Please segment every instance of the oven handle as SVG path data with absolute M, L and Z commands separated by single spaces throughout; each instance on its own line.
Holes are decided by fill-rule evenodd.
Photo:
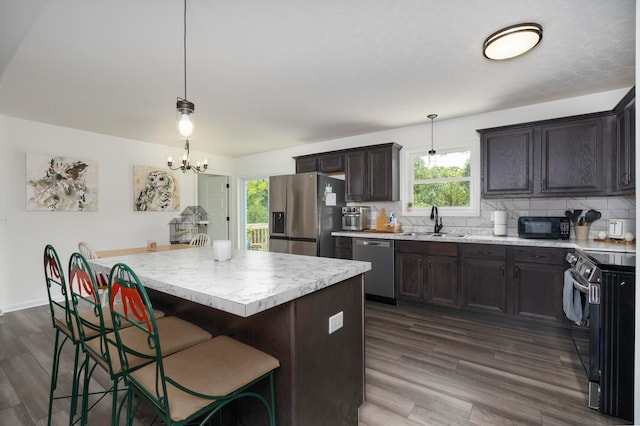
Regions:
M 590 288 L 588 284 L 586 286 L 580 283 L 579 279 L 576 278 L 577 271 L 571 267 L 570 271 L 572 275 L 573 279 L 573 287 L 583 293 L 588 294 L 589 292 L 589 288 Z

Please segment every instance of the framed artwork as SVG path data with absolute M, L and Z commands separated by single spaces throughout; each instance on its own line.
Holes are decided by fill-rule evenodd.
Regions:
M 27 153 L 26 160 L 26 210 L 53 211 L 98 211 L 98 162 L 94 160 L 89 160 L 66 157 L 49 154 L 41 154 Z
M 134 165 L 133 174 L 134 211 L 178 211 L 180 206 L 180 197 L 179 174 L 169 170 L 162 170 L 156 167 L 140 166 Z

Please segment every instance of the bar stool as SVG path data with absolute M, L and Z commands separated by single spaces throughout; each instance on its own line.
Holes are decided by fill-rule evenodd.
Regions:
M 166 425 L 184 425 L 195 420 L 201 425 L 209 421 L 213 415 L 230 402 L 243 397 L 256 398 L 266 407 L 270 425 L 275 426 L 274 371 L 280 364 L 276 358 L 227 336 L 220 336 L 165 357 L 162 348 L 164 343 L 163 332 L 150 314 L 152 307 L 145 289 L 134 272 L 126 265 L 119 263 L 112 268 L 109 279 L 109 297 L 119 355 L 123 366 L 131 366 L 139 356 L 144 356 L 149 363 L 141 368 L 135 369 L 125 367 L 124 372 L 129 387 L 127 397 L 127 425 L 131 425 L 141 401 L 145 401 Z M 124 333 L 133 328 L 142 332 L 153 351 L 144 355 L 128 343 Z M 251 389 L 252 385 L 268 379 L 270 396 L 269 400 Z M 113 309 L 116 300 L 128 306 L 124 311 L 138 312 L 137 320 L 144 320 L 134 322 L 120 311 Z M 134 407 L 134 394 L 137 398 Z M 129 328 L 123 328 L 129 322 Z
M 53 362 L 51 373 L 51 379 L 47 425 L 51 424 L 53 404 L 54 399 L 70 398 L 70 416 L 69 425 L 73 424 L 73 420 L 77 411 L 77 404 L 79 380 L 79 358 L 81 346 L 76 323 L 72 310 L 69 304 L 68 289 L 61 264 L 57 253 L 53 246 L 49 244 L 44 248 L 44 271 L 53 327 L 55 331 Z M 64 346 L 69 340 L 74 346 L 74 360 L 71 395 L 54 397 L 57 386 L 60 360 Z
M 85 258 L 79 253 L 73 253 L 69 262 L 69 285 L 73 309 L 77 319 L 80 341 L 86 355 L 80 370 L 84 372 L 84 380 L 82 404 L 82 417 L 81 424 L 87 424 L 89 408 L 88 404 L 90 379 L 95 369 L 98 365 L 110 375 L 114 386 L 109 390 L 112 395 L 112 425 L 117 425 L 120 412 L 117 407 L 118 384 L 123 376 L 123 371 L 112 331 L 113 324 L 109 307 L 103 307 L 94 274 Z M 211 339 L 211 334 L 193 324 L 175 317 L 168 317 L 159 311 L 151 310 L 151 314 L 162 333 L 163 355 L 168 355 Z M 122 330 L 123 339 L 141 354 L 149 353 L 151 349 L 147 345 L 146 336 L 135 328 Z M 131 325 L 141 320 L 134 311 L 131 316 L 123 304 L 117 304 L 115 308 L 117 312 L 131 317 L 132 321 L 125 325 Z M 129 370 L 139 368 L 148 362 L 144 357 L 134 357 L 128 365 Z M 88 336 L 96 335 L 100 338 L 84 339 Z

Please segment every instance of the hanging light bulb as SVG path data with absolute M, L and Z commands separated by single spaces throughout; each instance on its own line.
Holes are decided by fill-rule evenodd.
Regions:
M 173 164 L 173 159 L 168 156 L 167 164 L 170 169 L 175 170 L 182 170 L 183 173 L 189 170 L 198 173 L 207 170 L 208 166 L 206 158 L 203 163 L 197 162 L 195 166 L 190 164 L 190 151 L 189 138 L 193 131 L 193 123 L 191 115 L 195 109 L 194 103 L 187 100 L 187 80 L 186 57 L 186 34 L 187 30 L 186 25 L 186 0 L 184 0 L 184 35 L 183 39 L 184 55 L 184 90 L 185 94 L 184 98 L 177 97 L 176 109 L 179 115 L 178 126 L 179 133 L 185 138 L 184 153 L 180 162 L 174 169 Z
M 179 133 L 186 138 L 190 137 L 193 131 L 193 123 L 189 114 L 185 112 L 181 114 L 178 124 Z
M 436 152 L 434 149 L 434 143 L 433 130 L 434 128 L 433 123 L 434 119 L 439 115 L 436 114 L 430 114 L 427 116 L 431 121 L 431 148 L 428 152 L 428 161 L 427 166 L 430 168 L 435 167 L 436 163 Z

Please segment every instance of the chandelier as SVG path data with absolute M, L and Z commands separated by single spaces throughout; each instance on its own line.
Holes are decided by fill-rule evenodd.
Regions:
M 194 103 L 187 100 L 187 78 L 186 41 L 187 27 L 186 20 L 187 0 L 184 0 L 184 17 L 183 50 L 184 54 L 183 58 L 184 72 L 184 98 L 178 97 L 176 107 L 179 115 L 178 126 L 179 133 L 185 138 L 184 153 L 180 164 L 173 168 L 173 161 L 170 156 L 167 161 L 168 167 L 172 170 L 176 170 L 180 169 L 183 173 L 190 170 L 196 173 L 205 171 L 208 167 L 206 158 L 202 165 L 198 161 L 195 166 L 190 164 L 190 153 L 189 138 L 193 131 L 193 123 L 191 119 L 191 115 L 195 109 Z

